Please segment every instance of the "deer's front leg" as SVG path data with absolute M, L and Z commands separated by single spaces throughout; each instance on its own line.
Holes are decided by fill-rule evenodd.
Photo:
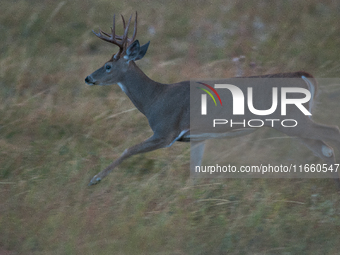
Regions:
M 96 184 L 99 182 L 117 166 L 124 160 L 133 155 L 154 150 L 168 146 L 175 139 L 170 136 L 166 137 L 156 137 L 154 134 L 153 136 L 139 144 L 133 146 L 125 150 L 121 156 L 112 163 L 105 169 L 96 175 L 92 178 L 88 186 Z

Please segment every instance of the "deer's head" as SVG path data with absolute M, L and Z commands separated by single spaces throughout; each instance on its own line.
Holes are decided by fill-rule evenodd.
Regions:
M 115 14 L 113 20 L 113 26 L 111 29 L 111 35 L 101 30 L 97 33 L 93 32 L 96 36 L 103 40 L 114 44 L 119 47 L 119 51 L 111 57 L 112 58 L 108 61 L 100 68 L 85 78 L 85 82 L 89 85 L 109 85 L 113 84 L 118 83 L 122 80 L 128 69 L 130 61 L 135 61 L 140 59 L 144 57 L 148 48 L 150 42 L 140 47 L 139 41 L 135 40 L 137 32 L 137 11 L 134 26 L 134 30 L 132 38 L 128 38 L 128 32 L 132 16 L 130 18 L 126 27 L 125 22 L 123 15 L 122 17 L 124 29 L 124 33 L 121 37 L 115 34 Z

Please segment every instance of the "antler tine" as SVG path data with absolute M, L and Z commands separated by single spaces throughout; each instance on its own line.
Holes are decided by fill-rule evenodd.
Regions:
M 115 39 L 115 15 L 114 13 L 113 20 L 113 27 L 111 29 L 112 38 Z
M 136 10 L 136 14 L 134 26 L 134 30 L 133 35 L 130 42 L 131 43 L 135 40 L 137 32 L 137 12 Z
M 106 36 L 111 38 L 112 35 L 109 34 L 101 30 L 100 29 L 100 33 Z M 112 27 L 111 30 L 112 32 Z
M 128 36 L 128 32 L 132 17 L 132 14 L 129 19 L 128 23 L 124 31 L 124 34 L 122 39 L 122 43 L 125 44 L 127 42 Z
M 92 31 L 97 37 L 105 41 L 113 43 L 112 42 L 110 35 L 108 35 L 108 34 L 104 32 L 103 32 L 100 28 L 99 33 L 96 33 L 93 29 Z M 106 36 L 108 37 L 105 37 Z
M 125 20 L 123 16 L 124 15 L 121 15 L 123 23 L 124 30 L 124 32 L 126 27 L 125 24 Z

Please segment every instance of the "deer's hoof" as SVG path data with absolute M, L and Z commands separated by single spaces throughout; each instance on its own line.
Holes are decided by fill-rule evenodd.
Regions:
M 88 185 L 89 186 L 97 184 L 101 181 L 101 178 L 96 176 L 94 176 L 91 180 Z

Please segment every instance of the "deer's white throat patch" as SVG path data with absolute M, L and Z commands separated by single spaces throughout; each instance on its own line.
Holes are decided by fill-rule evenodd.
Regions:
M 128 92 L 127 91 L 125 86 L 120 82 L 116 83 L 118 84 L 124 93 Z

